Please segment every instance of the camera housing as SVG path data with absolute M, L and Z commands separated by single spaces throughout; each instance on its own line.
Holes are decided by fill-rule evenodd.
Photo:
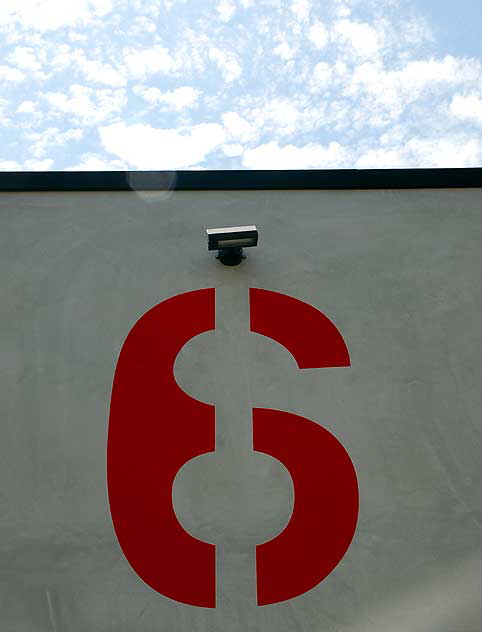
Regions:
M 208 250 L 218 250 L 217 258 L 225 265 L 235 266 L 239 264 L 246 256 L 243 251 L 243 247 L 252 247 L 257 246 L 258 240 L 258 231 L 256 225 L 244 226 L 206 229 L 208 240 Z

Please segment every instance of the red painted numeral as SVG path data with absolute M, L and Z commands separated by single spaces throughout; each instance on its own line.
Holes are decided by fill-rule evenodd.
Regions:
M 294 488 L 294 507 L 292 516 L 286 528 L 273 540 L 258 546 L 256 552 L 258 605 L 266 605 L 286 600 L 302 594 L 315 586 L 331 572 L 344 556 L 352 540 L 357 524 L 359 498 L 356 472 L 349 456 L 342 444 L 328 431 L 316 423 L 300 416 L 282 411 L 255 408 L 253 412 L 254 449 L 269 454 L 283 463 L 291 474 Z M 345 342 L 335 325 L 319 311 L 307 304 L 288 296 L 260 289 L 250 289 L 251 330 L 276 340 L 292 353 L 300 368 L 340 366 L 348 366 L 350 361 Z
M 114 527 L 124 554 L 138 575 L 156 591 L 179 602 L 202 607 L 215 607 L 215 546 L 192 537 L 179 524 L 172 504 L 172 485 L 177 472 L 190 459 L 215 450 L 215 411 L 213 406 L 194 399 L 177 386 L 173 371 L 175 359 L 181 349 L 192 337 L 215 328 L 215 289 L 205 289 L 182 294 L 165 301 L 148 311 L 132 328 L 121 350 L 113 382 L 108 439 L 108 480 L 109 500 Z M 292 476 L 295 494 L 293 514 L 286 528 L 275 539 L 256 547 L 258 605 L 274 603 L 296 597 L 313 587 L 329 574 L 346 553 L 354 534 L 358 512 L 358 486 L 354 467 L 344 447 L 331 433 L 313 421 L 282 411 L 255 408 L 253 412 L 254 449 L 269 454 L 283 463 Z M 260 289 L 250 289 L 251 330 L 276 340 L 292 353 L 300 368 L 349 366 L 350 362 L 346 345 L 334 324 L 315 308 L 288 296 Z
M 111 402 L 108 441 L 108 484 L 110 508 L 114 526 L 121 547 L 128 561 L 141 578 L 156 591 L 177 601 L 196 606 L 215 607 L 215 546 L 191 537 L 180 525 L 174 512 L 172 500 L 172 485 L 178 470 L 190 459 L 215 449 L 215 407 L 191 398 L 176 383 L 173 372 L 174 362 L 179 351 L 192 337 L 215 328 L 215 289 L 204 289 L 176 296 L 159 304 L 146 313 L 131 330 L 122 348 L 115 373 Z

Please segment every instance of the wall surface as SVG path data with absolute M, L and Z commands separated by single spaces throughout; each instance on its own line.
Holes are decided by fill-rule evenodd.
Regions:
M 482 189 L 433 190 L 208 192 L 114 192 L 0 193 L 0 627 L 3 632 L 161 631 L 166 632 L 363 632 L 479 632 L 482 619 L 482 283 Z M 217 545 L 217 608 L 190 607 L 156 593 L 138 577 L 121 551 L 110 517 L 106 477 L 106 450 L 112 380 L 121 347 L 132 326 L 149 308 L 177 294 L 203 288 L 216 288 L 216 330 L 194 337 L 177 356 L 174 373 L 180 386 L 194 398 L 216 405 L 216 452 L 190 461 L 176 476 L 172 499 L 178 518 L 189 534 Z M 324 581 L 298 598 L 268 606 L 256 606 L 255 546 L 281 533 L 293 510 L 293 484 L 285 467 L 275 459 L 252 450 L 252 406 L 290 411 L 323 425 L 343 443 L 357 470 L 361 508 L 355 537 L 344 559 Z M 351 367 L 299 370 L 291 354 L 275 341 L 249 331 L 248 288 L 262 288 L 289 295 L 316 307 L 338 327 L 350 351 Z M 222 266 L 206 248 L 205 228 L 257 224 L 260 244 L 239 267 Z

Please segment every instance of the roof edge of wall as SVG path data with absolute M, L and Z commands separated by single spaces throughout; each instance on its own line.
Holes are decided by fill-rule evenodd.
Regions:
M 30 191 L 99 191 L 162 190 L 196 191 L 231 190 L 314 190 L 347 189 L 408 189 L 431 188 L 482 188 L 482 167 L 471 168 L 380 169 L 282 170 L 203 170 L 181 171 L 64 171 L 32 172 L 0 172 L 0 192 Z

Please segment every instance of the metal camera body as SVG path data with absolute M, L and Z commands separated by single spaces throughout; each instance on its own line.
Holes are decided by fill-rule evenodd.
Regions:
M 249 226 L 243 226 L 207 229 L 208 243 L 208 250 L 218 250 L 217 258 L 225 265 L 234 266 L 239 264 L 246 256 L 243 251 L 243 247 L 252 247 L 257 246 L 258 240 L 258 230 L 254 224 Z

